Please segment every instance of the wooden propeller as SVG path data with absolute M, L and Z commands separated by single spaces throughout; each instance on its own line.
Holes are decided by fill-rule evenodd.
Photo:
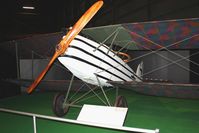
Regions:
M 31 93 L 40 82 L 57 57 L 64 53 L 67 49 L 68 47 L 71 42 L 75 37 L 85 26 L 98 11 L 102 6 L 103 5 L 103 1 L 101 0 L 99 0 L 90 7 L 82 16 L 76 23 L 73 27 L 66 35 L 57 46 L 56 49 L 56 50 L 53 56 L 49 62 L 47 66 L 35 80 L 30 87 L 27 88 L 27 92 L 30 93 Z

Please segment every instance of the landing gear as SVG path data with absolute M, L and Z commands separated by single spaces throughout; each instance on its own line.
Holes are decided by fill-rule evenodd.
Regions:
M 117 107 L 128 107 L 126 99 L 124 96 L 117 96 L 116 99 L 114 106 Z
M 65 115 L 68 111 L 69 109 L 69 105 L 66 105 L 70 103 L 65 103 L 65 93 L 58 93 L 54 96 L 53 105 L 53 112 L 54 112 L 56 116 L 61 117 Z

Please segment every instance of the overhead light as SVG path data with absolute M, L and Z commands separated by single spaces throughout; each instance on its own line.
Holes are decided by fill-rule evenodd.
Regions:
M 24 6 L 21 8 L 25 9 L 34 10 L 35 8 L 36 7 L 28 6 Z

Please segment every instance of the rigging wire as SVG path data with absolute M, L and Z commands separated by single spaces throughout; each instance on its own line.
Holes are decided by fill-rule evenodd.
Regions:
M 142 76 L 147 75 L 151 73 L 164 68 L 169 66 L 173 64 L 172 62 L 170 63 L 165 65 L 158 68 L 154 69 L 153 70 L 143 74 L 144 75 Z M 175 61 L 175 62 L 179 62 L 185 59 L 186 58 L 190 58 L 192 56 L 199 54 L 199 50 L 198 52 L 192 54 L 183 58 L 181 58 Z M 198 73 L 197 72 L 197 74 L 198 74 Z
M 165 56 L 159 54 L 156 52 L 163 50 L 167 50 L 167 51 L 176 55 L 184 60 L 188 61 L 198 66 L 199 66 L 199 64 L 195 62 L 190 60 L 190 59 L 185 58 L 182 56 L 168 49 L 170 47 L 185 41 L 195 37 L 198 36 L 199 36 L 199 34 L 194 35 L 190 37 L 184 39 L 171 44 L 165 47 L 163 47 L 160 45 L 140 35 L 134 32 L 133 33 L 139 37 L 143 38 L 143 39 L 148 41 L 156 45 L 156 46 L 160 46 L 162 47 L 154 51 L 149 49 L 146 50 L 150 50 L 152 52 L 148 53 L 147 53 L 143 55 L 132 59 L 127 62 L 131 62 L 144 57 L 154 53 L 158 54 L 160 56 L 165 59 L 171 61 L 169 62 L 173 62 L 170 64 L 175 64 L 186 70 L 191 72 L 197 75 L 199 75 L 199 73 L 196 72 L 191 70 L 176 62 L 171 60 Z M 133 40 L 130 41 L 126 43 L 129 44 L 132 42 L 136 44 L 139 44 Z M 117 29 L 111 34 L 111 36 L 115 35 L 113 33 L 117 33 L 116 32 Z M 109 40 L 107 38 L 102 42 L 104 43 L 107 41 L 105 40 Z M 128 30 L 127 31 L 132 33 L 132 31 Z M 120 48 L 123 50 L 124 48 L 125 47 Z M 141 45 L 141 44 L 139 45 L 143 47 L 145 47 Z M 121 66 L 119 65 L 117 66 L 115 67 L 117 67 Z M 107 37 L 109 38 L 111 37 L 109 36 Z M 114 42 L 114 40 L 111 41 Z M 146 49 L 146 47 L 144 48 Z M 126 45 L 125 46 L 126 48 Z

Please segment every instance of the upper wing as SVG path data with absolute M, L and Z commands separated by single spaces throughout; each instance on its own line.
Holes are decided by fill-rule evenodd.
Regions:
M 100 42 L 102 42 L 106 39 L 106 43 L 112 43 L 112 42 L 114 38 L 114 44 L 118 45 L 122 47 L 127 43 L 132 44 L 127 47 L 127 48 L 133 50 L 154 50 L 162 48 L 175 49 L 194 49 L 199 48 L 198 41 L 199 43 L 199 18 L 193 18 L 189 19 L 172 20 L 160 21 L 154 21 L 150 22 L 134 23 L 123 24 L 104 26 L 84 29 L 82 32 L 85 34 L 90 36 L 96 40 Z

